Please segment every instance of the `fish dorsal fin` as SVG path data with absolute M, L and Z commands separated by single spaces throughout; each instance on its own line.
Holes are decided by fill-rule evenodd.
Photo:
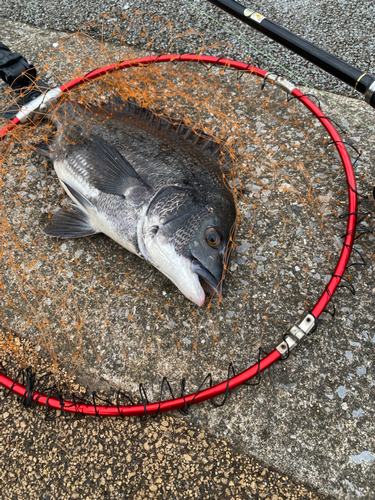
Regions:
M 44 233 L 49 236 L 65 239 L 72 238 L 78 238 L 98 233 L 99 231 L 95 230 L 92 226 L 88 216 L 79 208 L 75 207 L 75 211 L 71 211 L 64 208 L 58 210 L 52 217 L 51 221 L 44 229 Z
M 141 106 L 129 100 L 124 101 L 120 95 L 116 94 L 111 97 L 107 103 L 103 104 L 100 108 L 97 105 L 92 107 L 93 112 L 102 113 L 106 113 L 115 118 L 121 119 L 122 114 L 131 114 L 152 126 L 169 134 L 173 134 L 179 137 L 187 143 L 193 145 L 196 149 L 200 149 L 205 156 L 216 159 L 221 157 L 226 159 L 220 162 L 220 168 L 225 172 L 229 172 L 232 162 L 227 150 L 221 143 L 219 139 L 212 136 L 201 130 L 194 130 L 182 120 L 177 118 L 169 117 L 161 110 L 155 112 L 147 108 Z
M 149 188 L 148 184 L 141 178 L 132 166 L 120 153 L 117 149 L 95 136 L 89 135 L 87 139 L 87 146 L 90 160 L 86 168 L 88 182 L 97 189 L 104 192 L 116 195 L 125 196 L 128 190 L 135 187 L 140 187 Z
M 106 115 L 119 120 L 129 115 L 164 133 L 177 138 L 194 147 L 195 150 L 200 150 L 204 156 L 213 160 L 223 173 L 229 173 L 233 166 L 233 161 L 228 150 L 222 143 L 220 139 L 216 138 L 200 129 L 193 130 L 185 121 L 173 116 L 167 116 L 163 110 L 154 111 L 145 107 L 142 107 L 130 100 L 124 101 L 119 94 L 114 94 L 107 102 L 99 106 L 91 104 L 85 108 L 93 113 Z

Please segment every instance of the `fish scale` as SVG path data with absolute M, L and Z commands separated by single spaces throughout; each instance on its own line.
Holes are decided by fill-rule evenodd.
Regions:
M 54 215 L 45 230 L 46 235 L 63 238 L 86 236 L 102 232 L 130 251 L 147 260 L 172 281 L 188 299 L 200 306 L 204 303 L 205 295 L 202 285 L 213 295 L 220 295 L 224 256 L 227 250 L 230 233 L 236 219 L 236 209 L 233 194 L 224 184 L 218 156 L 218 145 L 207 135 L 201 137 L 191 131 L 181 122 L 172 125 L 163 117 L 156 117 L 151 111 L 139 107 L 133 103 L 125 103 L 117 99 L 100 108 L 92 106 L 88 110 L 76 103 L 65 101 L 51 118 L 58 130 L 46 143 L 36 145 L 36 151 L 50 157 L 63 187 L 75 204 L 72 211 L 61 209 Z

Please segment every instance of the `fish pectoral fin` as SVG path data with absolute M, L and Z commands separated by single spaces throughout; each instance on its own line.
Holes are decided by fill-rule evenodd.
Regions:
M 151 188 L 138 174 L 132 166 L 120 153 L 117 149 L 103 141 L 98 137 L 90 136 L 91 146 L 92 146 L 90 155 L 93 161 L 90 163 L 90 167 L 87 171 L 87 179 L 94 187 L 103 192 L 111 194 L 123 196 L 127 189 L 136 186 L 147 188 Z
M 51 221 L 44 229 L 44 233 L 49 236 L 56 237 L 63 239 L 73 238 L 77 238 L 95 234 L 100 232 L 93 228 L 88 216 L 83 211 L 77 207 L 75 207 L 75 211 L 71 211 L 64 208 L 58 210 L 52 217 Z

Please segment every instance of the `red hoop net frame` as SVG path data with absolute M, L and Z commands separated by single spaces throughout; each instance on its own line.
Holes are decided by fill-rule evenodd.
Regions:
M 245 383 L 282 358 L 283 351 L 288 354 L 290 347 L 294 347 L 296 343 L 290 345 L 287 339 L 261 360 L 242 372 L 225 381 L 207 389 L 199 390 L 195 393 L 166 401 L 128 406 L 113 406 L 89 404 L 81 404 L 70 401 L 64 401 L 33 391 L 31 395 L 27 393 L 26 387 L 9 378 L 4 374 L 0 373 L 0 384 L 19 396 L 26 397 L 39 404 L 51 408 L 84 415 L 108 416 L 117 417 L 150 415 L 175 410 L 183 409 L 202 402 L 213 399 Z M 335 128 L 319 107 L 314 104 L 309 98 L 296 88 L 290 91 L 291 96 L 297 99 L 318 119 L 329 135 L 336 148 L 345 172 L 348 189 L 348 210 L 346 234 L 340 256 L 330 280 L 326 287 L 305 321 L 315 323 L 326 307 L 339 285 L 348 263 L 351 253 L 355 237 L 357 220 L 357 203 L 356 182 L 351 160 L 344 144 Z M 179 62 L 193 62 L 226 67 L 245 72 L 250 72 L 266 80 L 267 72 L 263 70 L 238 61 L 202 55 L 188 54 L 184 55 L 176 54 L 169 55 L 151 56 L 128 60 L 100 68 L 67 83 L 56 89 L 57 93 L 65 93 L 87 82 L 111 73 L 133 67 L 140 67 L 158 63 Z M 21 111 L 7 126 L 0 131 L 0 142 L 21 123 L 24 115 Z

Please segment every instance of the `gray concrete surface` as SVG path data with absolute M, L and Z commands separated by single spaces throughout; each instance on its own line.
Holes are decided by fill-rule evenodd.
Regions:
M 372 285 L 373 275 L 373 237 L 358 241 L 358 248 L 370 264 L 358 277 L 356 297 L 336 299 L 337 316 L 334 321 L 325 319 L 314 336 L 307 340 L 286 363 L 277 365 L 264 375 L 262 383 L 259 387 L 242 389 L 232 395 L 227 406 L 215 411 L 207 405 L 195 408 L 190 417 L 195 424 L 202 426 L 215 436 L 227 439 L 243 453 L 253 455 L 300 480 L 309 483 L 322 492 L 341 498 L 372 498 L 375 487 L 375 462 L 374 405 L 375 375 L 373 363 L 375 347 L 373 304 L 375 290 Z M 323 102 L 323 109 L 349 130 L 351 136 L 359 137 L 364 159 L 358 169 L 359 177 L 363 178 L 366 167 L 370 170 L 360 188 L 368 194 L 373 184 L 374 175 L 371 171 L 374 155 L 373 136 L 368 128 L 327 102 Z M 32 30 L 26 26 L 6 24 L 9 30 L 7 41 L 18 50 L 25 46 L 24 54 L 30 58 L 39 48 L 36 41 L 30 50 L 23 41 L 32 35 L 35 42 L 42 34 L 46 37 L 40 48 L 58 39 L 59 33 Z M 363 104 L 345 97 L 337 99 L 344 108 L 359 115 L 365 123 L 375 126 L 374 113 Z M 372 200 L 364 203 L 366 210 L 373 209 Z M 59 23 L 58 28 L 74 28 Z M 34 23 L 41 23 L 41 18 L 34 17 Z
M 202 423 L 219 436 L 227 436 L 244 450 L 250 451 L 268 462 L 279 466 L 323 491 L 341 499 L 354 498 L 374 498 L 375 484 L 375 425 L 375 376 L 375 326 L 374 305 L 375 291 L 372 280 L 374 271 L 373 248 L 374 241 L 372 235 L 370 240 L 363 239 L 356 248 L 362 251 L 368 265 L 356 287 L 355 297 L 341 296 L 336 301 L 337 315 L 334 321 L 325 318 L 312 338 L 302 345 L 286 363 L 278 364 L 264 375 L 262 384 L 257 388 L 248 388 L 233 395 L 228 406 L 217 411 L 197 407 L 193 415 L 193 421 Z M 370 194 L 374 176 L 374 150 L 373 133 L 347 115 L 345 119 L 349 129 L 356 137 L 360 136 L 360 147 L 369 164 L 370 176 L 366 182 L 358 183 L 362 193 Z M 374 111 L 350 98 L 334 98 L 347 110 L 355 113 L 366 123 L 374 127 L 375 121 Z M 343 115 L 323 99 L 322 108 L 330 116 L 340 123 Z M 362 209 L 374 211 L 374 200 L 363 202 Z M 369 226 L 373 231 L 373 215 Z

